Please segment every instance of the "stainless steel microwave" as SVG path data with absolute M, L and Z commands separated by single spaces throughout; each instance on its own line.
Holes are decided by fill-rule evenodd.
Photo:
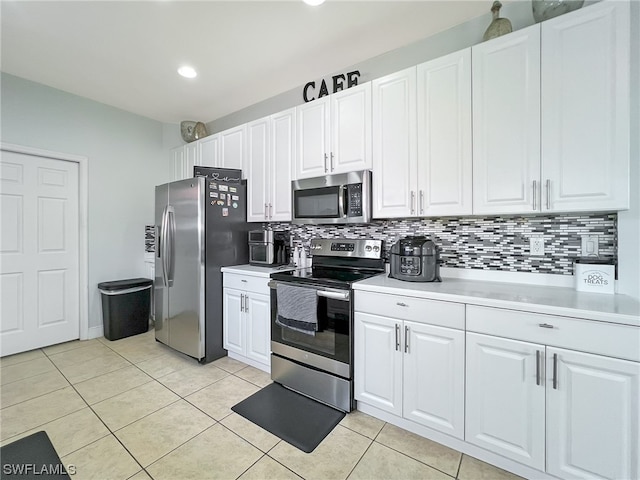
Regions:
M 361 171 L 297 180 L 292 182 L 292 222 L 298 224 L 336 224 L 369 223 L 371 219 L 372 202 L 371 195 L 371 170 Z

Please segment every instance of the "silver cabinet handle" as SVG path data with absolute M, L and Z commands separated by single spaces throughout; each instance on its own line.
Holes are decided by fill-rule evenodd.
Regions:
M 409 305 L 402 302 L 397 302 L 396 305 L 403 307 L 408 307 Z
M 325 152 L 324 157 L 325 174 L 326 173 L 328 172 L 327 161 L 327 155 Z
M 241 294 L 240 311 L 243 312 L 244 310 L 244 294 Z
M 245 313 L 248 313 L 249 311 L 248 305 L 249 307 L 248 300 L 248 294 L 245 294 L 245 305 L 244 309 Z
M 539 350 L 536 350 L 536 385 L 540 385 L 541 383 L 541 370 L 540 365 L 541 355 Z
M 533 194 L 533 200 L 532 198 L 533 206 L 533 210 L 536 211 L 536 206 L 537 188 L 537 181 L 535 180 L 533 180 L 533 190 L 532 188 Z
M 424 192 L 425 191 L 421 190 L 419 192 L 420 200 L 419 198 L 420 204 L 420 214 L 424 214 Z
M 558 387 L 558 381 L 557 374 L 558 374 L 557 370 L 558 356 L 557 354 L 553 354 L 553 378 L 552 383 L 553 389 L 557 389 Z
M 264 204 L 265 208 L 264 218 L 267 219 L 268 219 L 268 206 L 266 203 Z
M 413 191 L 411 191 L 411 196 L 410 203 L 411 201 L 410 208 L 410 213 L 413 214 L 415 213 L 415 192 Z
M 405 325 L 405 346 L 404 351 L 405 353 L 409 353 L 409 327 Z
M 334 155 L 332 151 L 330 154 L 330 168 L 333 173 L 334 167 Z
M 550 181 L 548 178 L 546 181 L 546 209 L 549 210 L 550 210 Z
M 539 323 L 539 327 L 543 328 L 552 329 L 554 328 L 554 326 L 550 324 L 545 323 L 541 323 L 540 325 Z
M 272 217 L 272 205 L 273 204 L 269 203 L 268 206 L 269 213 L 268 218 L 271 219 Z
M 400 350 L 400 328 L 399 324 L 395 324 L 396 346 L 395 350 L 398 351 Z

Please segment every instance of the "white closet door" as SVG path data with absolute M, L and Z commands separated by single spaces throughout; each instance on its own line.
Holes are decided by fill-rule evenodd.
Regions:
M 1 211 L 0 246 L 0 336 L 2 356 L 8 355 L 79 338 L 79 266 L 78 167 L 76 163 L 4 151 L 0 163 L 0 207 Z

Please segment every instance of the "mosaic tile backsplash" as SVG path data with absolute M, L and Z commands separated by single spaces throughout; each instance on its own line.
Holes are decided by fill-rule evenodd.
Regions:
M 444 267 L 569 275 L 573 275 L 573 262 L 581 254 L 581 236 L 587 234 L 599 236 L 599 257 L 617 262 L 617 213 L 598 213 L 594 214 L 568 214 L 553 216 L 508 216 L 379 220 L 366 225 L 348 226 L 318 225 L 295 225 L 287 223 L 270 223 L 274 230 L 290 230 L 292 238 L 298 244 L 302 244 L 309 253 L 309 242 L 311 238 L 371 238 L 385 240 L 386 259 L 392 245 L 400 238 L 411 235 L 424 235 L 431 238 L 440 248 L 440 263 Z M 529 256 L 529 239 L 530 235 L 544 235 L 545 256 Z

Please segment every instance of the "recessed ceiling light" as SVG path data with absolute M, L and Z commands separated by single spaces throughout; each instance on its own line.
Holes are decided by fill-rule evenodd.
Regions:
M 183 66 L 178 69 L 178 73 L 182 76 L 186 78 L 195 78 L 197 75 L 197 73 L 194 68 L 193 68 L 189 66 Z
M 304 2 L 305 3 L 312 6 L 317 6 L 322 4 L 326 0 L 303 0 Z

